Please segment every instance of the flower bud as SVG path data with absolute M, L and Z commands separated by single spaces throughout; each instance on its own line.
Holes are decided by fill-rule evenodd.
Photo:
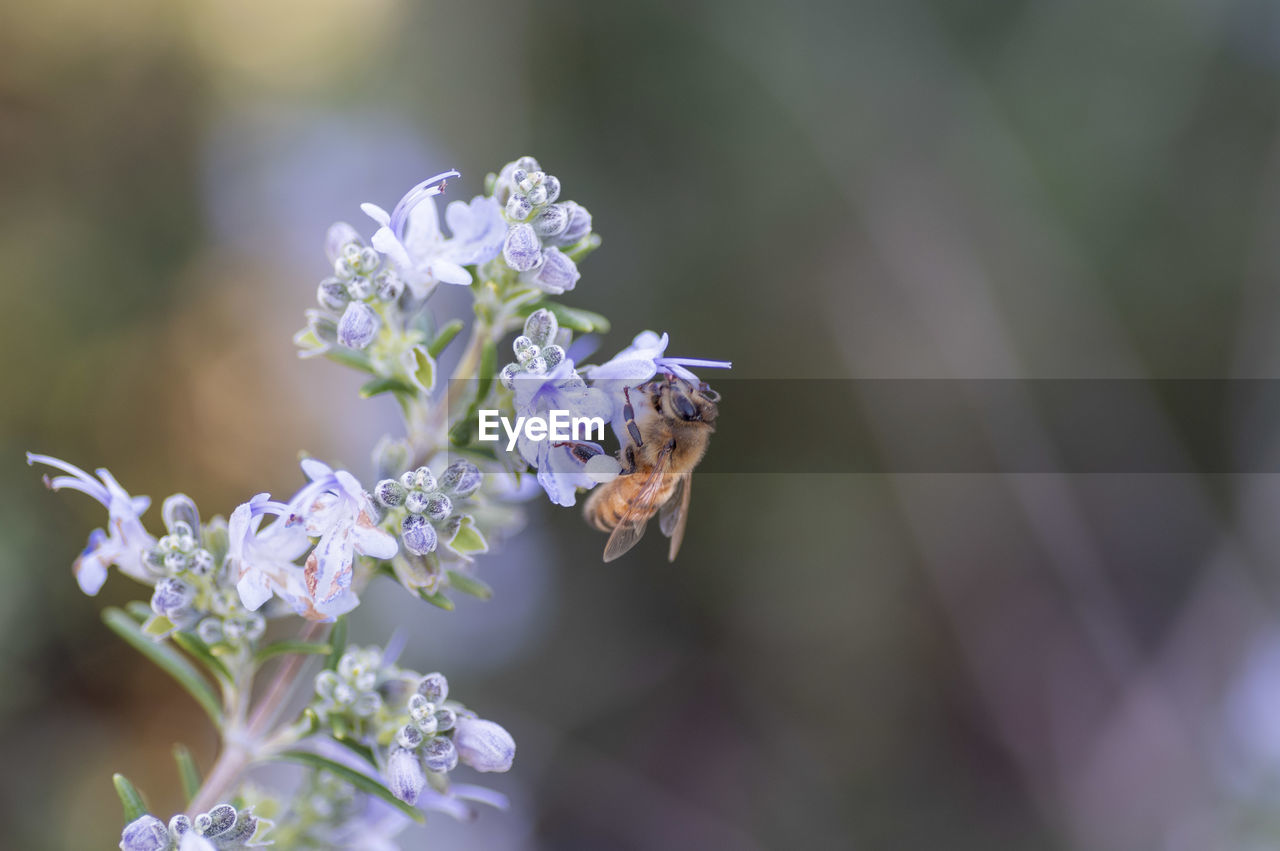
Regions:
M 397 300 L 403 292 L 405 286 L 403 280 L 393 271 L 388 269 L 379 273 L 374 279 L 375 292 L 381 300 L 389 302 Z
M 417 693 L 433 704 L 440 704 L 447 698 L 449 690 L 446 677 L 437 671 L 423 677 L 417 687 Z
M 346 286 L 351 299 L 358 301 L 367 301 L 374 292 L 374 284 L 369 277 L 358 276 L 347 282 Z
M 422 731 L 415 725 L 410 724 L 402 727 L 396 732 L 396 744 L 403 748 L 412 750 L 417 748 L 424 742 L 424 737 Z
M 506 215 L 510 218 L 516 221 L 524 221 L 532 211 L 533 204 L 530 198 L 524 194 L 517 193 L 512 195 L 508 200 L 505 209 Z
M 555 337 L 559 329 L 558 321 L 553 313 L 545 308 L 541 308 L 528 315 L 523 328 L 524 334 L 532 343 L 544 347 L 554 342 Z
M 534 375 L 544 375 L 548 370 L 548 364 L 545 358 L 540 355 L 532 358 L 524 364 L 525 370 Z
M 529 336 L 521 335 L 515 338 L 512 344 L 513 351 L 519 361 L 523 361 L 537 353 L 537 347 Z
M 400 482 L 393 479 L 383 479 L 376 484 L 374 490 L 374 497 L 382 506 L 390 508 L 404 504 L 407 492 Z
M 546 203 L 555 202 L 559 197 L 561 190 L 561 185 L 559 179 L 552 175 L 546 175 L 543 182 L 543 186 L 546 191 Z
M 542 209 L 534 218 L 531 224 L 538 235 L 544 238 L 552 238 L 558 236 L 566 230 L 570 219 L 568 208 L 564 205 L 549 205 Z
M 216 617 L 207 617 L 198 624 L 196 631 L 198 637 L 206 644 L 213 644 L 223 640 L 223 632 L 222 623 L 220 619 Z
M 565 352 L 563 348 L 558 345 L 552 345 L 543 348 L 541 355 L 546 364 L 548 369 L 553 369 L 561 363 L 565 357 Z
M 180 839 L 184 834 L 193 829 L 193 826 L 190 818 L 184 814 L 178 814 L 171 817 L 168 828 L 173 837 Z
M 405 517 L 401 524 L 401 537 L 406 549 L 417 555 L 425 555 L 434 551 L 437 545 L 437 532 L 424 516 L 416 514 L 410 514 Z
M 352 711 L 357 717 L 366 718 L 375 714 L 382 705 L 382 700 L 379 694 L 373 691 L 365 691 L 360 693 L 353 703 L 352 707 Z
M 452 740 L 443 736 L 437 736 L 429 741 L 423 750 L 423 757 L 427 769 L 436 773 L 448 772 L 457 766 L 458 760 L 458 753 Z
M 189 535 L 198 536 L 200 529 L 200 517 L 194 501 L 188 495 L 177 493 L 166 498 L 162 506 L 162 518 L 165 525 L 171 534 L 179 530 L 178 524 L 182 523 L 185 527 L 182 531 Z
M 545 187 L 540 184 L 529 189 L 527 196 L 530 204 L 535 208 L 547 203 L 547 193 Z
M 266 621 L 264 617 L 256 612 L 251 612 L 239 619 L 243 626 L 244 634 L 245 638 L 250 642 L 254 642 L 260 639 L 265 632 L 266 625 Z
M 250 807 L 238 812 L 233 826 L 216 837 L 216 845 L 220 848 L 230 848 L 241 847 L 253 837 L 258 827 L 258 818 L 252 814 Z
M 229 804 L 220 804 L 212 809 L 206 814 L 208 819 L 207 827 L 200 829 L 200 823 L 202 816 L 198 816 L 195 823 L 196 829 L 205 837 L 215 837 L 225 833 L 235 825 L 237 818 L 237 810 Z
M 354 302 L 348 305 L 338 324 L 338 342 L 349 348 L 359 350 L 366 348 L 373 340 L 381 323 L 377 313 L 367 304 Z
M 405 501 L 405 506 L 408 511 L 413 514 L 423 514 L 426 510 L 428 501 L 428 497 L 427 493 L 416 489 L 408 492 Z
M 457 716 L 453 709 L 446 707 L 442 707 L 437 709 L 434 715 L 437 725 L 438 732 L 446 732 L 453 728 L 457 720 Z
M 478 490 L 482 482 L 482 475 L 474 463 L 464 459 L 460 459 L 451 464 L 441 476 L 441 487 L 459 498 L 465 498 Z
M 380 476 L 384 478 L 394 475 L 397 471 L 404 470 L 410 459 L 410 450 L 405 440 L 395 440 L 385 435 L 374 448 L 374 460 Z
M 338 675 L 333 670 L 323 670 L 315 678 L 315 691 L 318 696 L 327 701 L 332 700 L 336 689 L 340 682 Z
M 315 337 L 323 343 L 331 344 L 338 341 L 337 322 L 317 311 L 311 311 L 308 315 L 308 324 Z
M 577 243 L 591 231 L 592 225 L 592 217 L 588 210 L 575 202 L 570 201 L 563 203 L 569 218 L 565 229 L 553 238 L 549 239 L 550 244 L 568 246 Z
M 526 155 L 515 160 L 514 164 L 516 169 L 523 170 L 527 173 L 530 173 L 541 170 L 541 167 L 536 159 L 530 156 Z
M 544 261 L 538 269 L 521 275 L 521 280 L 551 294 L 559 294 L 574 288 L 581 274 L 572 260 L 557 248 L 551 248 L 544 252 Z
M 213 570 L 215 566 L 215 560 L 213 555 L 209 550 L 202 548 L 198 548 L 192 555 L 190 561 L 189 570 L 198 575 L 203 576 L 210 574 Z
M 480 719 L 463 717 L 458 719 L 454 739 L 454 744 L 463 763 L 481 772 L 505 772 L 511 768 L 515 751 L 515 742 L 509 733 L 501 726 L 493 722 Z
M 177 549 L 166 554 L 164 558 L 164 565 L 166 570 L 170 573 L 175 573 L 187 569 L 190 562 L 190 557 Z
M 413 487 L 420 490 L 429 491 L 436 489 L 436 480 L 434 475 L 430 469 L 426 466 L 418 467 L 414 472 Z
M 424 510 L 425 515 L 433 521 L 441 521 L 452 513 L 453 507 L 452 502 L 448 496 L 437 491 L 427 494 L 426 504 Z
M 515 363 L 508 363 L 500 372 L 499 379 L 503 387 L 509 390 L 514 390 L 516 378 L 521 371 L 521 367 Z
M 428 719 L 432 722 L 432 732 L 434 732 L 434 705 L 429 698 L 420 693 L 414 693 L 407 702 L 407 709 L 413 722 L 421 726 L 422 722 Z
M 412 805 L 416 803 L 421 792 L 426 783 L 426 778 L 421 762 L 416 752 L 402 748 L 396 748 L 391 752 L 387 765 L 388 787 L 397 799 Z
M 541 242 L 531 225 L 521 223 L 513 226 L 509 229 L 504 242 L 503 251 L 504 258 L 509 266 L 516 271 L 525 272 L 537 268 L 542 262 Z
M 327 278 L 318 285 L 317 294 L 317 300 L 322 307 L 335 312 L 342 311 L 351 299 L 345 284 L 336 278 Z
M 331 263 L 336 261 L 343 257 L 345 247 L 351 243 L 359 245 L 361 241 L 359 234 L 351 225 L 344 222 L 337 222 L 329 228 L 326 237 L 325 246 L 326 256 Z
M 119 848 L 123 851 L 164 851 L 169 848 L 170 836 L 167 827 L 157 818 L 148 814 L 142 816 L 126 825 L 122 833 Z
M 195 597 L 195 589 L 183 581 L 173 578 L 167 578 L 156 584 L 151 603 L 152 609 L 158 614 L 176 621 L 178 615 L 184 614 Z
M 367 246 L 362 248 L 359 254 L 358 267 L 363 274 L 368 275 L 374 272 L 380 264 L 380 260 L 376 251 L 372 248 Z
M 245 627 L 243 622 L 235 618 L 229 618 L 223 621 L 223 635 L 226 640 L 231 643 L 239 643 L 244 636 L 245 632 Z

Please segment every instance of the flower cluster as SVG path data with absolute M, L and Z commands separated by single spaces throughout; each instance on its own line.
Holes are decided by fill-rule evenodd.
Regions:
M 119 845 L 121 851 L 209 851 L 258 847 L 273 844 L 263 840 L 258 834 L 268 832 L 272 822 L 255 817 L 251 808 L 239 809 L 225 802 L 191 818 L 184 814 L 173 815 L 167 825 L 158 818 L 149 814 L 142 815 L 127 824 L 123 831 Z
M 493 185 L 494 199 L 501 205 L 508 226 L 502 247 L 503 256 L 507 264 L 520 274 L 520 280 L 546 293 L 558 295 L 573 289 L 581 276 L 573 259 L 560 249 L 578 245 L 591 234 L 592 218 L 587 209 L 572 201 L 556 203 L 561 193 L 561 184 L 557 178 L 544 172 L 534 158 L 526 156 L 504 166 Z
M 339 739 L 368 747 L 376 762 L 384 765 L 389 789 L 397 798 L 412 805 L 417 802 L 430 777 L 435 794 L 448 795 L 448 774 L 461 762 L 477 770 L 505 772 L 512 766 L 516 743 L 500 725 L 481 719 L 449 696 L 449 684 L 442 673 L 424 675 L 397 667 L 379 647 L 348 649 L 333 670 L 325 670 L 316 677 L 312 708 L 319 720 Z
M 602 445 L 603 435 L 566 440 L 520 433 L 511 452 L 478 442 L 477 413 L 490 407 L 516 418 L 546 417 L 553 411 L 612 425 L 622 448 L 629 440 L 622 418 L 627 393 L 661 372 L 695 381 L 691 368 L 728 368 L 727 362 L 667 356 L 668 336 L 647 331 L 603 364 L 578 367 L 585 335 L 609 331 L 606 317 L 556 301 L 581 281 L 580 263 L 601 244 L 586 207 L 562 197 L 561 181 L 525 155 L 488 176 L 485 193 L 437 210 L 436 199 L 459 174 L 451 169 L 414 185 L 390 210 L 364 203 L 372 234 L 340 221 L 328 230 L 324 247 L 329 267 L 296 340 L 302 357 L 322 356 L 368 375 L 360 396 L 390 395 L 404 414 L 404 436 L 383 438 L 375 450 L 372 489 L 351 472 L 308 458 L 300 462 L 307 481 L 287 500 L 258 492 L 221 517 L 202 520 L 193 500 L 177 493 L 162 503 L 163 535 L 155 537 L 141 521 L 150 499 L 130 496 L 105 469 L 95 476 L 51 456 L 29 455 L 27 460 L 56 469 L 47 486 L 84 492 L 108 509 L 108 524 L 92 533 L 73 570 L 83 592 L 96 595 L 113 567 L 146 587 L 147 598 L 104 613 L 105 623 L 173 676 L 210 716 L 224 738 L 223 753 L 203 784 L 190 757 L 178 760 L 191 809 L 165 823 L 147 813 L 128 781 L 116 776 L 128 823 L 119 846 L 126 851 L 247 847 L 259 843 L 266 821 L 252 812 L 276 818 L 270 837 L 278 848 L 393 846 L 393 835 L 426 809 L 470 818 L 469 800 L 504 806 L 500 793 L 452 780 L 459 765 L 485 773 L 512 768 L 516 742 L 502 726 L 479 717 L 451 696 L 445 676 L 398 667 L 396 651 L 346 647 L 346 618 L 356 610 L 367 585 L 384 575 L 441 609 L 453 608 L 450 589 L 486 599 L 494 592 L 478 576 L 484 553 L 503 545 L 523 524 L 521 504 L 541 491 L 556 505 L 573 506 L 578 495 L 620 474 L 618 457 Z M 280 758 L 304 765 L 304 775 L 293 789 L 259 793 L 243 777 L 248 766 Z M 434 315 L 427 300 L 439 284 L 467 287 L 473 299 L 469 320 Z M 314 693 L 302 716 L 285 717 L 289 689 L 310 682 Z M 452 380 L 437 381 L 437 359 L 458 341 Z M 301 617 L 300 637 L 281 641 L 268 624 Z M 255 688 L 264 663 L 283 655 L 271 687 Z M 328 660 L 313 680 L 300 674 L 314 655 Z M 504 365 L 497 352 L 508 344 L 514 358 Z

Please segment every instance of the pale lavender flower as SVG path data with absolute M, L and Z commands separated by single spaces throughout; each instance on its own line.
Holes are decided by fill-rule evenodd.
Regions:
M 123 830 L 119 847 L 123 851 L 166 851 L 170 846 L 170 835 L 167 827 L 161 820 L 151 815 L 146 814 L 129 823 Z
M 105 468 L 98 468 L 96 480 L 80 468 L 50 456 L 27 453 L 27 464 L 38 463 L 54 467 L 68 474 L 54 477 L 44 476 L 45 483 L 52 491 L 67 488 L 85 493 L 100 502 L 109 512 L 108 530 L 97 529 L 89 537 L 88 546 L 74 562 L 73 571 L 81 590 L 88 595 L 96 595 L 106 580 L 108 567 L 113 564 L 123 573 L 147 584 L 154 584 L 155 578 L 145 569 L 144 556 L 157 541 L 143 526 L 139 518 L 151 503 L 147 496 L 131 497 Z
M 374 505 L 357 479 L 346 471 L 336 471 L 314 459 L 304 459 L 301 467 L 312 481 L 295 495 L 289 505 L 290 514 L 286 525 L 302 527 L 308 536 L 321 539 L 305 562 L 303 576 L 309 601 L 321 619 L 332 619 L 353 609 L 359 600 L 351 589 L 354 554 L 359 554 L 381 559 L 390 559 L 398 550 L 397 539 L 376 527 Z
M 457 719 L 453 742 L 463 763 L 481 772 L 504 772 L 510 769 L 514 758 L 515 742 L 509 733 L 501 726 L 491 721 L 462 716 Z
M 268 493 L 257 495 L 234 510 L 228 524 L 229 545 L 228 558 L 229 571 L 244 606 L 251 611 L 256 611 L 274 595 L 281 597 L 299 614 L 305 615 L 314 609 L 307 595 L 301 567 L 294 562 L 312 545 L 301 527 L 291 526 L 284 520 L 277 520 L 266 531 L 258 533 L 265 514 L 288 515 L 289 506 L 271 501 Z
M 538 441 L 530 440 L 522 430 L 517 442 L 517 449 L 525 461 L 537 469 L 537 480 L 553 503 L 567 507 L 575 505 L 577 488 L 590 488 L 617 472 L 617 465 L 598 444 L 582 441 L 575 444 L 555 441 L 548 437 Z M 571 417 L 598 417 L 609 420 L 613 406 L 608 394 L 585 383 L 574 369 L 573 361 L 565 359 L 543 375 L 521 373 L 513 379 L 513 402 L 517 416 L 546 418 L 552 410 L 568 411 Z
M 432 177 L 411 189 L 397 204 L 390 214 L 374 204 L 363 204 L 362 209 L 380 225 L 372 240 L 373 247 L 390 259 L 402 278 L 417 297 L 425 297 L 438 282 L 462 285 L 471 284 L 471 275 L 463 266 L 486 262 L 496 256 L 506 235 L 506 226 L 497 203 L 492 199 L 478 196 L 469 204 L 454 202 L 446 211 L 446 219 L 453 233 L 447 240 L 440 230 L 437 211 L 432 197 L 441 193 L 448 178 L 461 176 L 455 169 Z
M 591 381 L 593 386 L 606 392 L 613 402 L 612 428 L 624 446 L 628 438 L 623 411 L 626 402 L 624 389 L 638 386 L 646 382 L 661 370 L 696 383 L 700 379 L 687 367 L 730 369 L 732 362 L 680 357 L 666 357 L 665 352 L 669 342 L 668 334 L 659 335 L 647 329 L 635 337 L 630 345 L 604 364 L 584 367 L 584 373 Z

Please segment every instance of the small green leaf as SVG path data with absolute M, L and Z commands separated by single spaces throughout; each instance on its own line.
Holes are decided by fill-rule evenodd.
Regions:
M 337 363 L 357 369 L 372 374 L 376 372 L 369 357 L 363 353 L 338 345 L 334 345 L 325 351 L 325 357 Z
M 350 737 L 344 736 L 339 737 L 335 736 L 332 740 L 350 750 L 374 767 L 377 765 L 375 756 L 371 748 Z
M 399 378 L 395 377 L 384 377 L 371 380 L 363 385 L 359 391 L 360 396 L 367 399 L 388 392 L 414 394 L 417 390 Z
M 421 597 L 428 602 L 446 611 L 451 611 L 455 608 L 454 603 L 440 592 L 430 593 L 424 589 L 420 588 L 418 592 Z
M 479 530 L 475 527 L 473 518 L 469 516 L 463 516 L 455 534 L 448 542 L 449 549 L 465 557 L 475 553 L 483 553 L 488 551 L 487 542 Z
M 140 626 L 123 610 L 111 607 L 103 610 L 102 617 L 106 625 L 136 649 L 171 676 L 197 701 L 217 726 L 221 727 L 222 722 L 220 702 L 209 683 L 188 660 L 166 643 L 159 643 L 144 634 Z
M 125 610 L 140 624 L 146 622 L 154 613 L 150 605 L 141 601 L 135 600 L 125 604 Z
M 285 640 L 268 645 L 258 650 L 254 657 L 256 663 L 259 664 L 277 655 L 290 654 L 312 654 L 327 655 L 331 653 L 333 649 L 332 645 L 327 643 L 317 643 L 289 640 Z
M 454 319 L 442 327 L 438 333 L 428 346 L 427 353 L 433 358 L 437 358 L 441 353 L 461 331 L 465 326 L 462 320 Z
M 124 775 L 117 773 L 113 775 L 113 784 L 123 807 L 125 823 L 127 825 L 148 812 L 147 806 L 140 793 L 136 788 Z
M 173 755 L 178 771 L 186 802 L 190 802 L 198 792 L 202 783 L 199 770 L 189 750 L 183 744 L 175 744 L 173 748 Z
M 409 358 L 412 382 L 423 392 L 429 393 L 434 386 L 436 364 L 434 358 L 429 352 L 427 348 L 421 345 L 412 347 Z
M 593 232 L 588 234 L 572 246 L 563 249 L 564 253 L 578 265 L 585 257 L 599 248 L 602 243 L 601 237 L 597 234 Z
M 493 595 L 493 589 L 485 583 L 478 579 L 459 571 L 449 570 L 448 575 L 451 586 L 462 592 L 483 600 L 491 599 Z
M 601 333 L 607 333 L 611 326 L 607 318 L 597 313 L 548 301 L 531 305 L 529 311 L 521 310 L 522 315 L 526 315 L 539 308 L 546 308 L 554 315 L 561 326 L 582 333 L 596 332 Z
M 200 661 L 217 677 L 229 683 L 233 681 L 234 678 L 221 659 L 217 658 L 210 646 L 194 634 L 179 632 L 173 632 L 171 637 L 175 644 L 192 656 Z
M 345 651 L 347 642 L 347 619 L 344 615 L 339 617 L 331 631 L 328 642 L 331 650 L 325 664 L 325 669 L 335 670 L 341 657 Z
M 492 385 L 496 369 L 497 354 L 495 341 L 491 338 L 485 341 L 482 350 L 477 380 L 477 386 L 474 406 L 477 411 L 487 396 Z
M 290 750 L 280 754 L 275 758 L 301 764 L 314 768 L 327 771 L 354 786 L 361 791 L 380 798 L 417 822 L 425 824 L 425 817 L 419 809 L 396 798 L 392 792 L 374 778 L 356 771 L 342 764 L 308 751 Z

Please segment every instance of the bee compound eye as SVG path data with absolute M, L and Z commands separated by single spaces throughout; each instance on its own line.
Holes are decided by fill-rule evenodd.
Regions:
M 684 394 L 676 394 L 673 401 L 677 412 L 684 420 L 692 420 L 698 418 L 698 412 L 696 407 L 688 396 Z

